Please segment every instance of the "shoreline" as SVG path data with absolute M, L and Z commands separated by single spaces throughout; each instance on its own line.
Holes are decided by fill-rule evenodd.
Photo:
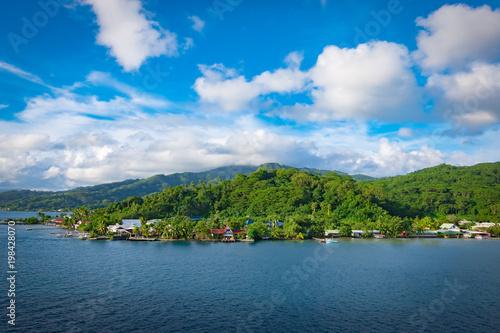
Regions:
M 230 243 L 243 242 L 278 241 L 300 242 L 303 241 L 315 241 L 321 243 L 325 243 L 325 240 L 330 239 L 338 240 L 339 239 L 356 239 L 369 240 L 398 239 L 474 239 L 476 238 L 460 237 L 419 235 L 399 236 L 392 237 L 386 236 L 382 238 L 368 237 L 346 237 L 320 238 L 314 237 L 306 239 L 261 239 L 257 240 L 251 239 L 232 239 L 228 240 L 220 239 L 177 239 L 153 238 L 132 237 L 124 239 L 117 237 L 117 239 L 112 239 L 112 237 L 104 235 L 92 238 L 80 238 L 80 240 L 105 240 L 118 241 L 120 240 L 149 242 L 153 241 L 166 242 L 211 242 Z M 86 234 L 82 231 L 77 229 L 68 228 L 57 224 L 27 224 L 23 222 L 16 222 L 16 225 L 31 226 L 27 230 L 37 226 L 53 227 L 77 233 L 75 236 Z M 477 240 L 500 240 L 500 237 L 485 237 Z M 8 221 L 4 220 L 0 221 L 0 225 L 8 225 Z

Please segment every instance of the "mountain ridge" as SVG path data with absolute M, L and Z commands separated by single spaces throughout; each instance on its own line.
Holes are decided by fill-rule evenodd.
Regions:
M 193 172 L 175 173 L 167 175 L 159 174 L 144 179 L 129 179 L 121 181 L 74 188 L 66 191 L 11 190 L 0 193 L 0 209 L 21 210 L 70 210 L 82 206 L 93 208 L 105 207 L 111 203 L 122 201 L 130 196 L 142 196 L 161 191 L 166 188 L 186 184 L 202 182 L 217 183 L 219 179 L 226 180 L 234 179 L 239 174 L 248 175 L 261 169 L 291 169 L 295 167 L 272 163 L 265 163 L 258 166 L 243 165 L 237 166 L 225 166 L 201 172 Z M 331 172 L 335 172 L 343 177 L 349 175 L 344 172 L 302 167 L 297 170 L 322 175 Z M 362 180 L 375 178 L 363 175 L 354 175 L 354 180 L 358 177 Z

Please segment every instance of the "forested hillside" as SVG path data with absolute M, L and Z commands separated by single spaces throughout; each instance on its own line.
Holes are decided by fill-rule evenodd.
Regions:
M 443 164 L 435 167 L 421 170 L 403 176 L 399 176 L 378 180 L 365 185 L 369 187 L 374 186 L 374 190 L 382 199 L 381 206 L 388 210 L 392 215 L 408 216 L 413 217 L 417 215 L 442 215 L 453 214 L 481 221 L 486 221 L 497 218 L 500 213 L 500 162 L 479 164 L 469 167 L 458 167 Z
M 194 172 L 176 173 L 169 175 L 158 175 L 145 179 L 138 179 L 78 188 L 66 191 L 56 192 L 31 191 L 27 190 L 19 191 L 9 191 L 0 193 L 0 209 L 21 210 L 72 210 L 77 207 L 84 206 L 91 208 L 105 207 L 112 203 L 121 201 L 130 196 L 144 196 L 156 192 L 160 192 L 166 188 L 186 184 L 204 182 L 218 184 L 220 180 L 234 179 L 239 174 L 247 175 L 259 169 L 269 170 L 283 168 L 288 169 L 292 167 L 280 165 L 276 163 L 267 163 L 259 166 L 235 166 L 223 167 L 204 172 Z M 315 169 L 303 168 L 301 170 L 316 174 L 324 174 L 331 171 Z M 358 175 L 362 177 L 368 176 Z
M 194 230 L 192 234 L 198 234 L 196 230 L 215 228 L 220 228 L 227 224 L 234 228 L 242 228 L 248 217 L 256 221 L 254 229 L 268 221 L 284 221 L 287 228 L 292 228 L 295 235 L 299 231 L 320 237 L 325 229 L 338 229 L 349 235 L 351 229 L 372 230 L 378 229 L 388 235 L 396 235 L 404 231 L 422 231 L 427 228 L 436 229 L 444 222 L 457 222 L 460 217 L 480 221 L 500 222 L 498 207 L 500 203 L 498 188 L 499 163 L 460 168 L 442 165 L 402 176 L 371 182 L 356 182 L 349 176 L 332 172 L 324 175 L 315 175 L 295 169 L 260 170 L 249 175 L 238 175 L 234 181 L 227 180 L 217 185 L 205 183 L 186 185 L 167 188 L 161 192 L 143 197 L 130 197 L 126 200 L 95 211 L 91 218 L 93 223 L 85 227 L 90 230 L 97 226 L 118 223 L 122 218 L 162 219 L 180 230 Z M 207 218 L 198 223 L 186 221 L 185 216 L 203 216 Z M 262 228 L 262 233 L 268 229 Z

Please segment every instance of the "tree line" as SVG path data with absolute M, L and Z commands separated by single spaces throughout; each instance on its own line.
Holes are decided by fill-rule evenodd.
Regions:
M 142 196 L 132 196 L 127 199 L 86 213 L 90 222 L 82 228 L 99 232 L 105 231 L 105 226 L 117 223 L 126 218 L 147 219 L 160 219 L 158 226 L 148 228 L 153 234 L 173 238 L 187 238 L 198 239 L 210 237 L 209 230 L 228 226 L 232 228 L 246 229 L 252 238 L 272 237 L 277 238 L 293 238 L 322 237 L 326 229 L 338 229 L 346 236 L 352 230 L 379 230 L 388 235 L 397 235 L 403 232 L 421 232 L 426 229 L 437 229 L 444 222 L 457 223 L 459 219 L 498 222 L 500 213 L 499 162 L 467 168 L 459 168 L 444 165 L 419 171 L 409 175 L 367 182 L 356 182 L 349 176 L 332 172 L 324 175 L 316 175 L 294 169 L 259 170 L 249 175 L 239 175 L 233 180 L 220 181 L 216 184 L 201 181 L 167 188 L 160 192 Z M 267 227 L 269 222 L 281 221 L 285 223 L 282 227 Z M 203 220 L 192 222 L 187 216 L 203 216 Z M 244 224 L 250 218 L 255 222 L 248 226 Z

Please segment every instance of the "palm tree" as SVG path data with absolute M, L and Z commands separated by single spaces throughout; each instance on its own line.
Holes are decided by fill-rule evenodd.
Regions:
M 103 218 L 99 220 L 96 226 L 96 232 L 100 235 L 101 235 L 105 234 L 107 227 L 107 225 L 104 218 Z
M 148 237 L 149 233 L 149 227 L 147 221 L 148 220 L 143 217 L 140 217 L 141 227 L 142 234 L 146 237 Z
M 43 222 L 43 220 L 45 216 L 45 215 L 42 211 L 38 211 L 37 216 L 39 218 L 40 222 Z
M 314 219 L 315 209 L 316 211 L 317 206 L 318 206 L 316 202 L 313 202 L 311 206 L 312 208 L 312 219 Z

